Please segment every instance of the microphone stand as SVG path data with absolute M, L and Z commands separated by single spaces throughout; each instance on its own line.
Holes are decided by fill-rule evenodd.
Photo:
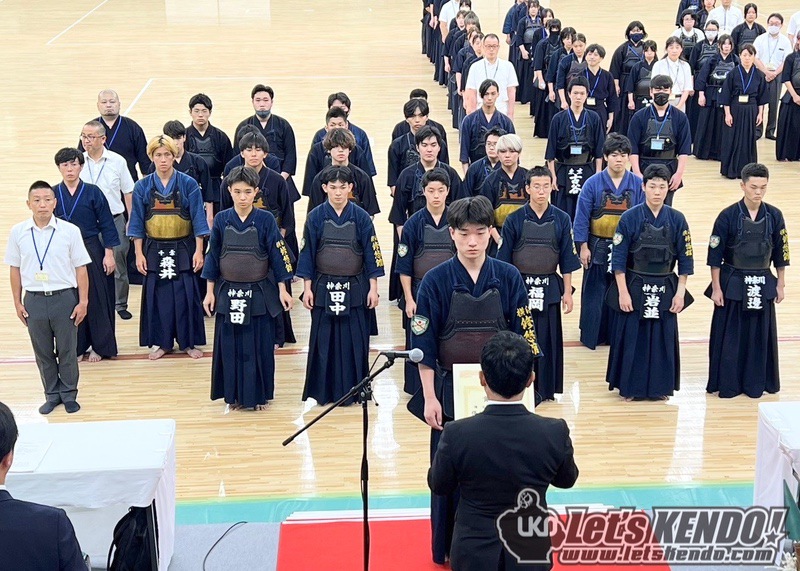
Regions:
M 395 361 L 394 357 L 388 357 L 386 362 L 375 372 L 364 378 L 345 395 L 327 408 L 321 413 L 284 441 L 281 445 L 286 446 L 333 410 L 352 398 L 357 396 L 361 399 L 363 424 L 362 433 L 363 438 L 362 447 L 361 478 L 361 490 L 363 510 L 363 537 L 364 571 L 368 571 L 369 567 L 370 541 L 370 534 L 368 516 L 369 493 L 368 488 L 369 472 L 367 448 L 369 423 L 368 414 L 368 401 L 372 400 L 373 393 L 371 383 L 378 375 L 393 365 Z

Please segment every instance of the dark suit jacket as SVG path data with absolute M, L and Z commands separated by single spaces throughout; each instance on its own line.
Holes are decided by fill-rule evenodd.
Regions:
M 531 569 L 535 567 L 517 565 L 515 557 L 506 551 L 498 534 L 497 519 L 501 514 L 516 507 L 519 493 L 526 488 L 537 490 L 546 509 L 545 493 L 550 484 L 564 489 L 573 486 L 578 476 L 568 426 L 564 420 L 542 417 L 529 412 L 523 404 L 515 405 L 488 405 L 484 412 L 473 417 L 446 424 L 428 475 L 429 486 L 435 494 L 447 494 L 459 488 L 460 494 L 451 553 L 452 570 L 487 571 L 494 569 Z
M 62 571 L 86 571 L 86 566 L 72 525 L 64 510 L 47 506 L 16 500 L 5 490 L 0 490 L 0 570 L 29 571 L 57 570 Z

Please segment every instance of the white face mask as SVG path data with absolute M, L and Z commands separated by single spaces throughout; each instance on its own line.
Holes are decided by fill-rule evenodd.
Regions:
M 778 26 L 769 26 L 768 29 L 768 33 L 773 36 L 779 34 L 782 27 Z
M 712 41 L 716 39 L 719 32 L 715 31 L 706 31 L 705 34 L 705 38 L 706 36 L 707 40 Z

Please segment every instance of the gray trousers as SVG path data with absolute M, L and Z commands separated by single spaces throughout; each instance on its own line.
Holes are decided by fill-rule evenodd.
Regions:
M 78 289 L 71 288 L 58 291 L 49 296 L 28 292 L 24 296 L 23 303 L 28 314 L 28 330 L 47 400 L 52 403 L 76 401 L 79 373 L 77 355 L 77 328 L 70 316 L 78 302 Z
M 130 245 L 130 241 L 125 232 L 125 216 L 121 214 L 114 217 L 115 226 L 117 230 L 120 241 L 120 246 L 114 247 L 113 250 L 116 267 L 114 275 L 115 281 L 115 308 L 117 312 L 128 308 L 129 283 L 127 261 L 127 257 Z
M 780 80 L 780 77 L 776 77 L 773 81 L 767 83 L 768 103 L 768 109 L 761 126 L 756 127 L 756 138 L 759 140 L 764 132 L 769 136 L 774 137 L 776 133 L 778 113 L 781 93 L 783 85 Z M 764 130 L 766 124 L 766 132 Z

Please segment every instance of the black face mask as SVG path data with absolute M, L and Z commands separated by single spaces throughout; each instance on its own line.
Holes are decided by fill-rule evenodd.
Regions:
M 670 98 L 670 94 L 668 93 L 659 92 L 659 93 L 654 94 L 653 99 L 654 103 L 659 106 L 663 106 L 667 104 Z

